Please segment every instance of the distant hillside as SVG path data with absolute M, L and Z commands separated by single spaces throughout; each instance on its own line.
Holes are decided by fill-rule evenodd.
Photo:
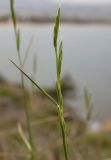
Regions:
M 77 5 L 73 5 L 69 3 L 63 3 L 61 6 L 61 10 L 62 14 L 61 16 L 61 20 L 67 22 L 111 22 L 111 4 L 103 5 Z M 49 0 L 44 0 L 44 2 L 40 0 L 34 1 L 36 0 L 15 0 L 15 7 L 18 19 L 18 20 L 23 21 L 39 22 L 40 21 L 44 22 L 47 21 L 53 21 L 55 16 L 56 11 L 58 7 L 58 4 Z M 10 8 L 9 1 L 5 0 L 4 0 L 0 2 L 0 19 L 1 21 L 5 20 L 6 21 L 10 19 Z

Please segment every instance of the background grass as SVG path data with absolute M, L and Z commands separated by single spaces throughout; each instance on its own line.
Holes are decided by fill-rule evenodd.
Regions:
M 82 120 L 70 107 L 66 107 L 65 103 L 63 103 L 64 91 L 62 96 L 62 83 L 61 78 L 62 56 L 63 53 L 62 48 L 62 41 L 58 42 L 58 38 L 60 17 L 60 9 L 58 10 L 57 15 L 55 20 L 54 31 L 54 43 L 56 62 L 56 70 L 57 74 L 56 87 L 53 93 L 57 93 L 56 100 L 48 94 L 47 90 L 42 89 L 36 82 L 35 84 L 34 78 L 36 71 L 36 62 L 33 63 L 33 73 L 31 79 L 27 74 L 23 72 L 23 70 L 30 47 L 32 40 L 29 42 L 29 46 L 24 58 L 22 59 L 20 52 L 20 32 L 17 26 L 15 13 L 14 8 L 14 2 L 15 1 L 11 0 L 11 10 L 13 23 L 14 27 L 16 44 L 20 67 L 18 67 L 15 63 L 11 62 L 21 71 L 22 84 L 22 88 L 20 84 L 20 86 L 10 84 L 2 78 L 0 85 L 0 147 L 0 159 L 4 160 L 8 158 L 8 160 L 22 160 L 28 159 L 32 160 L 36 159 L 43 160 L 58 160 L 64 159 L 64 154 L 66 160 L 69 158 L 71 160 L 102 160 L 110 158 L 111 156 L 110 150 L 111 146 L 111 139 L 110 132 L 105 132 L 101 131 L 97 133 L 93 133 L 88 130 L 88 124 L 90 120 L 92 113 L 92 104 L 89 93 L 85 87 L 84 93 L 84 97 L 86 105 L 86 120 Z M 46 97 L 45 99 L 39 92 L 35 92 L 35 88 L 32 87 L 30 91 L 26 86 L 25 87 L 23 74 L 33 82 L 36 86 Z M 23 133 L 27 141 L 31 147 L 31 153 L 28 149 L 23 139 L 19 132 L 17 127 L 19 122 L 21 124 Z M 26 115 L 24 112 L 24 107 L 26 108 Z M 62 139 L 61 135 L 60 128 L 62 132 Z M 27 103 L 27 107 L 23 105 Z M 27 125 L 29 126 L 27 131 Z M 35 152 L 35 147 L 36 149 L 36 155 Z

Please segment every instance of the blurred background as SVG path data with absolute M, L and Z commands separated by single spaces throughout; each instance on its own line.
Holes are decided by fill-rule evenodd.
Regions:
M 63 56 L 62 79 L 64 103 L 71 117 L 71 122 L 77 120 L 81 124 L 85 126 L 85 119 L 87 111 L 85 106 L 84 97 L 84 86 L 88 86 L 87 87 L 91 96 L 91 100 L 93 104 L 93 112 L 89 130 L 97 131 L 104 130 L 109 133 L 111 129 L 111 71 L 110 67 L 111 63 L 111 0 L 15 0 L 15 8 L 18 26 L 20 28 L 21 36 L 21 55 L 24 56 L 27 50 L 28 43 L 31 43 L 30 52 L 24 69 L 28 75 L 32 75 L 33 61 L 34 54 L 36 55 L 37 63 L 37 71 L 35 77 L 36 81 L 42 86 L 51 94 L 56 98 L 55 87 L 56 74 L 55 61 L 55 57 L 53 45 L 53 29 L 55 16 L 59 5 L 61 9 L 61 18 L 59 39 L 63 40 Z M 3 118 L 9 116 L 9 118 L 15 114 L 15 125 L 20 117 L 16 117 L 19 110 L 15 111 L 14 106 L 18 106 L 21 105 L 20 76 L 19 72 L 15 68 L 9 61 L 8 57 L 18 63 L 18 61 L 13 27 L 11 19 L 10 8 L 10 0 L 0 0 L 0 76 L 0 108 L 2 120 L 0 126 L 4 128 Z M 44 106 L 46 99 L 43 101 L 43 97 L 36 91 L 36 98 L 33 99 L 33 103 Z M 55 111 L 49 110 L 44 113 L 51 112 L 51 115 L 55 115 Z M 54 150 L 55 155 L 55 159 L 59 159 L 56 154 L 56 150 Z M 43 117 L 42 112 L 38 115 Z M 79 127 L 79 131 L 84 130 Z M 35 104 L 34 111 L 36 106 Z

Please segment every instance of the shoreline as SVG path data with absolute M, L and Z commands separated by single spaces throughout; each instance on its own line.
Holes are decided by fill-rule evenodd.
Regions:
M 70 22 L 62 21 L 61 22 L 60 21 L 61 25 L 67 25 L 82 26 L 111 26 L 111 22 L 106 22 L 108 23 L 104 22 L 72 22 L 74 21 Z M 24 21 L 18 21 L 17 24 L 18 22 L 18 26 L 23 25 L 25 26 L 30 25 L 31 26 L 40 25 L 44 24 L 42 25 L 51 25 L 52 24 L 53 26 L 54 22 L 52 21 L 40 21 L 36 22 Z M 7 27 L 12 25 L 12 21 L 11 20 L 9 21 L 0 21 L 0 28 L 2 26 Z

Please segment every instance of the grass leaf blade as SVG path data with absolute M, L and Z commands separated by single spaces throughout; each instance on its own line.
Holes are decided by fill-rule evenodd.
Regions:
M 26 76 L 39 90 L 39 91 L 49 99 L 56 105 L 57 105 L 57 103 L 49 94 L 36 83 L 21 69 L 11 60 L 9 59 L 14 66 L 21 72 L 22 72 L 22 74 Z

